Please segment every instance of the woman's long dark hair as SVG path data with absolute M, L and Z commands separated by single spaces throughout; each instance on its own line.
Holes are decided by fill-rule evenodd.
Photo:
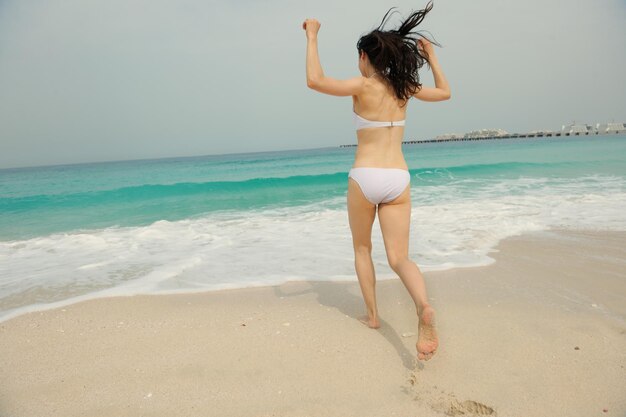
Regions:
M 430 40 L 414 29 L 423 21 L 427 13 L 433 8 L 432 0 L 430 0 L 424 9 L 413 12 L 404 20 L 398 29 L 390 30 L 382 30 L 385 22 L 393 8 L 389 9 L 378 27 L 360 38 L 357 43 L 357 49 L 366 53 L 374 69 L 392 86 L 397 97 L 406 103 L 422 86 L 419 79 L 418 71 L 425 63 L 429 63 L 428 54 L 417 46 L 418 35 Z M 442 46 L 436 42 L 431 41 L 434 45 Z

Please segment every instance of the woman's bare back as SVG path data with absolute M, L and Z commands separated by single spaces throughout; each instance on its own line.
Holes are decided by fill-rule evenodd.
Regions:
M 365 128 L 357 131 L 358 146 L 355 155 L 354 167 L 379 167 L 408 169 L 402 151 L 402 144 L 404 133 L 404 126 L 395 126 L 380 128 Z M 395 95 L 392 88 L 375 75 L 366 79 L 362 92 L 357 96 L 353 96 L 353 110 L 360 116 L 371 121 L 396 121 L 405 120 L 407 106 L 401 107 L 402 102 Z

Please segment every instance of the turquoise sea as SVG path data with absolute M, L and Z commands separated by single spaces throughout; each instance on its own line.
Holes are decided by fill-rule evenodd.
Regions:
M 0 321 L 22 312 L 99 296 L 199 291 L 281 283 L 290 280 L 356 280 L 345 202 L 348 172 L 353 162 L 355 148 L 326 148 L 320 149 L 85 164 L 0 170 Z M 626 230 L 626 135 L 583 137 L 515 139 L 404 145 L 404 150 L 412 179 L 411 255 L 424 271 L 492 263 L 489 253 L 501 239 L 526 232 L 559 228 L 603 230 Z M 375 263 L 379 279 L 394 277 L 386 263 L 380 232 L 376 224 L 373 238 Z

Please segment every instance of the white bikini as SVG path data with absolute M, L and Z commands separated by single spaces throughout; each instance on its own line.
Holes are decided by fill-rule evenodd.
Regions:
M 410 175 L 408 170 L 397 168 L 357 167 L 350 169 L 348 176 L 356 181 L 364 195 L 366 199 L 375 205 L 392 201 L 398 197 L 406 188 L 410 183 Z M 403 126 L 405 125 L 405 120 L 397 121 L 373 121 L 363 118 L 353 111 L 356 130 L 367 128 L 373 128 Z
M 364 118 L 359 115 L 353 110 L 353 117 L 356 128 L 356 130 L 367 128 L 381 127 L 385 127 L 404 126 L 405 124 L 405 120 L 397 121 L 372 121 Z

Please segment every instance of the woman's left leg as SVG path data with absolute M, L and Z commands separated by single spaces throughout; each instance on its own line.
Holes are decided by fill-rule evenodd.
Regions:
M 349 178 L 347 201 L 348 213 L 355 257 L 355 268 L 366 307 L 368 316 L 360 319 L 371 328 L 377 328 L 380 326 L 378 318 L 375 290 L 375 272 L 371 256 L 372 247 L 371 238 L 372 225 L 374 221 L 376 213 L 376 206 L 374 205 L 365 198 L 357 182 L 353 179 Z

